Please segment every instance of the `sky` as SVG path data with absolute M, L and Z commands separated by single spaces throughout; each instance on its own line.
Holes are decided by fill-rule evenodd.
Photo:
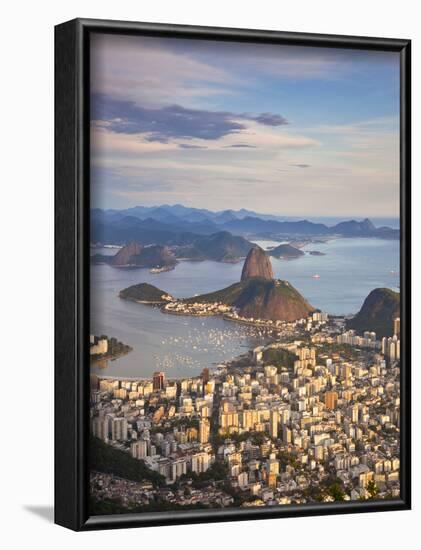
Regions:
M 93 207 L 121 209 L 138 205 L 183 204 L 187 206 L 217 210 L 246 208 L 260 212 L 288 216 L 397 217 L 399 212 L 399 58 L 398 53 L 234 42 L 96 34 L 91 39 L 91 199 Z

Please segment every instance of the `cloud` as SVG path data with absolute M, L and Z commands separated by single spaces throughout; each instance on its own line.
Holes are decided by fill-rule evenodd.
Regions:
M 263 113 L 259 115 L 254 117 L 251 117 L 251 119 L 264 125 L 273 126 L 279 126 L 288 124 L 288 122 L 283 116 L 275 114 L 269 113 Z
M 224 148 L 256 148 L 256 146 L 248 144 L 240 143 L 237 144 L 225 145 Z
M 119 100 L 103 94 L 94 94 L 91 100 L 91 118 L 98 124 L 116 133 L 131 134 L 147 134 L 146 140 L 152 142 L 156 141 L 165 143 L 174 138 L 191 139 L 195 138 L 207 140 L 215 140 L 230 134 L 238 133 L 247 128 L 247 121 L 257 122 L 262 125 L 274 127 L 287 124 L 286 119 L 279 114 L 265 113 L 256 115 L 248 113 L 239 114 L 226 111 L 213 111 L 198 109 L 185 108 L 179 105 L 173 105 L 156 108 L 149 108 L 138 105 L 131 101 Z
M 153 36 L 129 36 L 93 33 L 91 40 L 91 86 L 94 91 L 109 94 L 117 98 L 131 100 L 140 105 L 159 105 L 177 103 L 208 107 L 228 96 L 240 97 L 244 92 L 259 85 L 265 77 L 286 80 L 326 79 L 335 81 L 347 78 L 352 80 L 363 71 L 376 77 L 380 73 L 393 71 L 398 74 L 399 54 L 394 52 L 366 51 L 268 44 L 165 38 Z
M 179 144 L 178 147 L 184 149 L 206 149 L 209 147 L 199 145 L 189 144 L 181 143 L 183 144 Z
M 283 214 L 302 215 L 309 212 L 366 214 L 391 212 L 399 206 L 399 126 L 398 105 L 399 57 L 397 53 L 234 42 L 93 34 L 91 44 L 91 77 L 93 123 L 91 145 L 93 203 L 126 206 L 138 201 L 146 203 L 181 202 L 217 209 L 242 206 L 270 212 L 279 207 Z
M 287 131 L 280 132 L 278 128 L 263 126 L 250 120 L 248 129 L 238 133 L 229 134 L 217 139 L 190 138 L 187 144 L 183 138 L 164 139 L 160 141 L 151 141 L 148 133 L 128 134 L 111 131 L 109 123 L 93 124 L 91 130 L 91 147 L 92 153 L 97 159 L 124 160 L 130 157 L 136 159 L 140 164 L 139 155 L 143 157 L 148 154 L 155 156 L 162 154 L 162 163 L 168 163 L 168 154 L 177 155 L 187 155 L 194 152 L 200 152 L 202 157 L 205 153 L 214 163 L 218 152 L 226 157 L 231 150 L 236 159 L 241 152 L 253 153 L 253 156 L 262 155 L 266 158 L 277 158 L 282 151 L 316 148 L 320 148 L 320 142 L 312 138 Z M 241 143 L 237 142 L 241 135 Z M 241 161 L 245 161 L 244 154 Z
M 162 39 L 155 37 L 102 34 L 94 33 L 91 38 L 91 87 L 94 92 L 105 93 L 116 98 L 130 100 L 141 105 L 160 105 L 172 102 L 202 100 L 221 93 L 225 94 L 230 93 L 227 88 L 235 83 L 236 79 L 218 63 L 210 63 L 200 59 L 196 55 L 191 40 L 169 39 Z M 184 51 L 180 48 L 185 44 Z
M 235 133 L 245 129 L 245 125 L 232 120 L 232 113 L 187 109 L 178 105 L 155 108 L 148 108 L 137 106 L 134 102 L 118 100 L 103 96 L 97 96 L 93 98 L 93 111 L 92 115 L 95 120 L 106 120 L 108 129 L 116 133 L 131 134 L 147 134 L 146 139 L 151 142 L 156 141 L 165 143 L 173 138 L 189 139 L 193 138 L 206 139 L 217 139 L 231 133 Z

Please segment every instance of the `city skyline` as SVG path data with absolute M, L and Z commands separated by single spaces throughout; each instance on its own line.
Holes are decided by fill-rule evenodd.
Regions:
M 139 204 L 183 204 L 215 210 L 246 208 L 265 213 L 279 213 L 286 216 L 397 217 L 399 208 L 399 58 L 393 53 L 201 41 L 106 35 L 95 35 L 92 41 L 91 117 L 92 123 L 92 207 L 125 208 Z

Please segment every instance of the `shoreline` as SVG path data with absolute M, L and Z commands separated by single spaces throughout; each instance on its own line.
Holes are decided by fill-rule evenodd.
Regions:
M 127 355 L 132 351 L 133 351 L 133 347 L 129 350 L 118 354 L 113 354 L 105 356 L 97 357 L 94 355 L 90 356 L 90 364 L 98 364 L 104 361 L 113 361 L 118 359 Z
M 240 319 L 234 318 L 224 313 L 191 313 L 167 310 L 165 308 L 165 302 L 142 301 L 118 296 L 122 299 L 143 305 L 148 305 L 152 306 L 161 305 L 160 309 L 161 313 L 171 315 L 189 317 L 194 317 L 198 318 L 203 317 L 222 317 L 224 320 L 257 328 L 267 330 L 277 331 L 279 332 L 283 330 L 283 327 L 279 327 L 275 325 L 265 325 L 265 319 L 260 322 L 252 321 L 245 319 Z M 288 324 L 302 320 L 298 319 L 295 321 L 285 321 L 284 323 Z M 271 320 L 266 320 L 267 322 Z
M 151 381 L 153 378 L 153 373 L 149 376 L 122 376 L 104 375 L 90 372 L 90 376 L 96 376 L 99 380 L 104 379 L 109 380 L 132 381 Z M 192 376 L 166 377 L 166 382 L 178 382 L 184 379 L 190 379 L 201 378 L 202 370 L 196 375 Z M 213 369 L 210 367 L 206 367 L 210 370 L 210 374 L 217 375 L 216 371 L 217 369 Z M 220 363 L 225 369 L 229 366 L 224 363 Z M 165 370 L 165 375 L 167 372 Z

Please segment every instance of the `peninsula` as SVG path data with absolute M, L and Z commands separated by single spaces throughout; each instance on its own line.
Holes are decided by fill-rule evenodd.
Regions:
M 223 289 L 197 296 L 178 300 L 171 297 L 164 291 L 145 283 L 129 287 L 121 291 L 119 297 L 143 303 L 161 303 L 163 312 L 190 315 L 211 315 L 220 314 L 229 315 L 233 319 L 264 320 L 290 322 L 305 318 L 316 309 L 287 281 L 275 279 L 269 257 L 260 247 L 255 246 L 249 252 L 244 263 L 240 282 L 231 285 Z
M 99 336 L 91 335 L 90 338 L 90 359 L 92 364 L 106 362 L 109 360 L 114 360 L 132 351 L 132 347 L 119 341 L 115 338 L 104 335 Z

